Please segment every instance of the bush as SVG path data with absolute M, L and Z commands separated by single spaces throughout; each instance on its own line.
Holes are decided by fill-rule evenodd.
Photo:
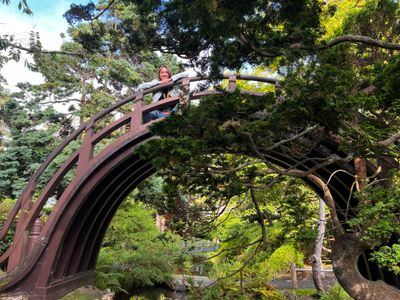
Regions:
M 299 251 L 298 251 L 294 245 L 290 244 L 284 244 L 273 252 L 266 260 L 258 264 L 260 277 L 259 277 L 268 282 L 272 280 L 275 276 L 281 273 L 287 273 L 290 269 L 290 263 L 294 263 L 299 266 L 303 266 L 304 255 Z
M 323 300 L 353 300 L 339 284 L 335 284 L 326 292 L 321 293 L 321 295 L 320 299 Z
M 179 254 L 178 237 L 172 234 L 168 233 L 161 234 L 156 227 L 154 220 L 150 213 L 140 204 L 128 201 L 118 211 L 111 224 L 107 232 L 103 243 L 104 247 L 101 249 L 97 265 L 97 281 L 96 286 L 101 289 L 110 288 L 115 291 L 128 290 L 134 287 L 151 286 L 157 283 L 165 282 L 176 269 L 176 264 Z
M 9 198 L 5 198 L 7 199 L 0 200 L 0 224 L 5 224 L 6 221 L 8 217 L 9 212 L 11 211 L 15 203 L 15 200 Z M 16 220 L 11 226 L 11 227 L 5 238 L 1 241 L 0 242 L 0 255 L 1 255 L 8 249 L 11 244 L 13 240 L 14 235 L 16 226 Z
M 243 294 L 237 284 L 231 284 L 227 285 L 222 283 L 222 284 L 214 286 L 204 289 L 195 289 L 191 291 L 191 294 L 189 294 L 189 300 L 195 300 L 199 299 L 206 300 L 229 300 L 233 299 L 240 300 L 264 299 L 273 300 L 284 300 L 285 298 L 281 292 L 272 288 L 273 287 L 266 286 L 261 288 L 245 287 Z

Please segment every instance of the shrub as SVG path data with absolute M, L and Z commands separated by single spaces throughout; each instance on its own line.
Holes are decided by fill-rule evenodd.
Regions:
M 321 295 L 320 299 L 323 300 L 353 300 L 339 284 L 335 284 L 326 292 L 321 293 Z

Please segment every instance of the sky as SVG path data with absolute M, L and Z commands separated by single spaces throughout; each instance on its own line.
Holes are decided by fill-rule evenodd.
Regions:
M 0 35 L 11 34 L 15 35 L 15 40 L 21 42 L 23 46 L 28 46 L 29 34 L 32 31 L 39 32 L 41 42 L 45 50 L 58 50 L 62 42 L 61 33 L 65 33 L 68 26 L 67 22 L 62 16 L 72 3 L 77 4 L 86 4 L 91 0 L 27 0 L 28 4 L 34 14 L 30 16 L 24 14 L 17 8 L 19 0 L 11 0 L 11 4 L 8 6 L 0 3 Z M 7 81 L 8 87 L 11 91 L 16 91 L 15 84 L 19 82 L 23 82 L 27 81 L 33 84 L 41 83 L 43 79 L 40 74 L 31 72 L 24 66 L 24 58 L 30 59 L 25 55 L 20 63 L 10 62 L 0 71 Z

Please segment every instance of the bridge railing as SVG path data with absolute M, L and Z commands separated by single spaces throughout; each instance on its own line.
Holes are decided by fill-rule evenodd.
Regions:
M 51 200 L 57 201 L 54 195 L 57 188 L 65 179 L 66 175 L 72 173 L 72 179 L 69 183 L 76 182 L 94 163 L 100 159 L 102 154 L 107 152 L 108 147 L 129 135 L 134 135 L 141 132 L 154 122 L 143 123 L 143 116 L 153 110 L 162 108 L 178 102 L 183 103 L 221 92 L 214 89 L 209 90 L 193 89 L 191 85 L 210 80 L 208 78 L 200 77 L 188 77 L 175 82 L 165 83 L 146 90 L 140 91 L 113 104 L 109 107 L 98 113 L 85 123 L 80 126 L 57 147 L 53 150 L 47 158 L 32 176 L 10 213 L 0 232 L 0 241 L 4 240 L 8 235 L 13 224 L 17 224 L 13 242 L 6 252 L 0 256 L 0 266 L 7 266 L 7 270 L 13 269 L 20 261 L 22 257 L 27 255 L 32 246 L 26 240 L 34 224 L 38 225 L 38 219 L 41 215 L 43 207 Z M 70 146 L 75 141 L 81 145 L 70 155 L 68 159 L 57 167 L 55 172 L 43 186 L 42 190 L 38 191 L 38 184 L 49 167 L 56 162 L 63 150 Z M 148 95 L 163 89 L 174 86 L 172 85 L 182 85 L 182 93 L 181 97 L 171 97 L 157 102 L 144 105 L 144 98 Z M 233 91 L 237 88 L 237 80 L 252 81 L 277 85 L 277 80 L 273 78 L 243 75 L 225 75 L 222 79 L 228 80 L 227 91 Z M 95 147 L 111 136 L 125 126 L 124 131 L 111 140 L 110 144 L 105 143 L 96 154 Z M 129 103 L 133 103 L 133 109 L 115 120 L 118 115 L 118 109 Z M 241 92 L 260 96 L 264 94 L 256 91 L 244 90 Z M 68 186 L 74 186 L 70 183 L 63 192 L 68 192 Z M 98 126 L 99 122 L 103 122 L 102 126 Z

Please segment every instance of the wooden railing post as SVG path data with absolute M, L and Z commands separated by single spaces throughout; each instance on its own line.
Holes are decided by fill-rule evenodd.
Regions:
M 296 271 L 296 267 L 295 263 L 290 263 L 291 277 L 292 283 L 292 287 L 293 289 L 297 289 L 298 287 L 297 275 Z
M 79 176 L 83 174 L 87 167 L 89 162 L 93 156 L 94 147 L 92 143 L 92 138 L 94 134 L 93 123 L 94 122 L 89 122 L 86 128 L 83 139 L 83 143 L 80 150 L 76 173 L 78 177 Z
M 133 132 L 138 132 L 141 130 L 143 123 L 142 107 L 143 103 L 143 93 L 141 93 L 136 96 L 134 105 L 134 109 L 132 113 L 131 121 L 130 126 L 130 131 Z
M 41 232 L 42 227 L 41 222 L 39 218 L 37 218 L 32 226 L 31 230 L 30 231 L 28 245 L 27 253 L 29 253 L 31 251 Z
M 16 236 L 23 233 L 26 229 L 24 227 L 25 221 L 28 214 L 33 204 L 32 200 L 34 195 L 36 186 L 36 182 L 31 182 L 28 187 L 27 186 L 26 192 L 23 196 L 21 203 L 20 212 L 18 219 L 15 235 Z
M 23 199 L 22 204 L 19 215 L 13 243 L 16 243 L 14 249 L 10 255 L 7 266 L 7 272 L 15 268 L 20 262 L 25 254 L 27 245 L 27 233 L 30 229 L 24 226 L 26 220 L 29 216 L 28 215 L 32 206 L 32 197 L 34 190 L 31 190 L 27 198 Z
M 188 105 L 188 104 L 190 100 L 190 80 L 189 78 L 185 78 L 184 80 L 183 78 L 182 85 L 183 95 L 181 99 L 180 100 L 180 105 L 184 106 Z
M 228 92 L 234 92 L 236 89 L 236 75 L 229 75 Z

